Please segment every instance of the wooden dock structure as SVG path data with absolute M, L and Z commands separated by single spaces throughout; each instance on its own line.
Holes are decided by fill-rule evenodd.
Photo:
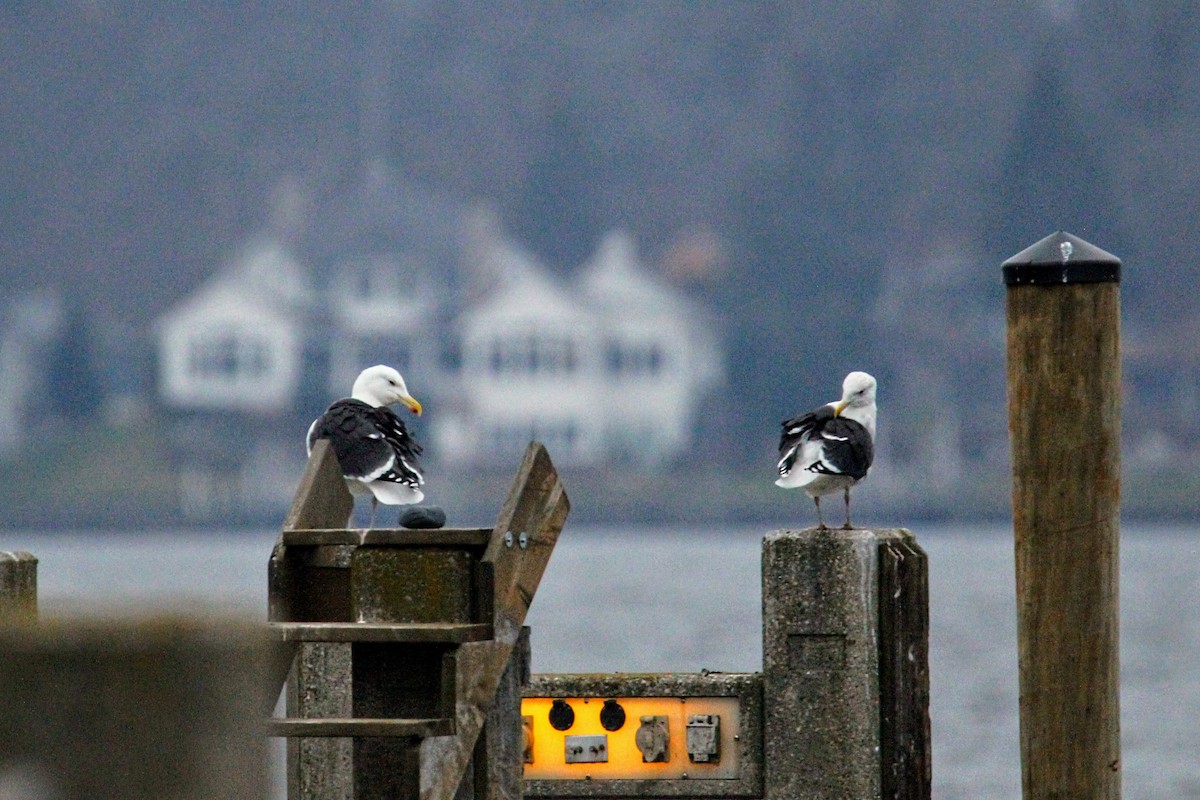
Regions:
M 527 638 L 521 637 L 525 616 L 569 512 L 569 500 L 543 445 L 530 444 L 493 529 L 344 529 L 352 502 L 328 442 L 317 442 L 269 566 L 269 617 L 278 652 L 272 686 L 277 693 L 286 681 L 288 717 L 270 722 L 271 733 L 292 738 L 288 754 L 289 798 L 426 799 L 521 797 L 519 682 L 528 665 Z

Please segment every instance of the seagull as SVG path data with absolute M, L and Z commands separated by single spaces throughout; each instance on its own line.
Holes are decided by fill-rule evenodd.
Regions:
M 310 425 L 306 439 L 307 450 L 310 455 L 315 441 L 328 438 L 336 454 L 348 489 L 355 496 L 371 495 L 371 520 L 368 528 L 373 526 L 378 503 L 397 505 L 419 503 L 424 497 L 421 487 L 425 481 L 417 460 L 422 449 L 411 437 L 403 421 L 387 406 L 400 402 L 418 416 L 422 413 L 422 405 L 411 396 L 400 373 L 390 366 L 376 365 L 363 370 L 354 382 L 351 397 L 336 401 Z
M 845 530 L 853 529 L 850 519 L 850 487 L 864 479 L 873 461 L 873 443 L 876 425 L 876 379 L 867 373 L 857 371 L 849 373 L 844 380 L 842 397 L 815 410 L 784 421 L 779 445 L 778 478 L 776 485 L 785 488 L 803 487 L 816 504 L 819 530 L 828 530 L 821 515 L 820 496 L 843 490 L 846 510 Z

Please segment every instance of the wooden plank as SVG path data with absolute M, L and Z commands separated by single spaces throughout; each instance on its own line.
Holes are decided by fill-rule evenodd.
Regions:
M 266 671 L 267 691 L 264 698 L 267 704 L 266 713 L 271 713 L 278 701 L 281 692 L 287 681 L 299 649 L 299 642 L 271 642 L 266 659 Z
M 347 528 L 353 511 L 353 499 L 347 488 L 335 453 L 327 440 L 318 440 L 314 445 L 283 527 L 284 531 L 306 529 Z
M 0 551 L 0 623 L 7 624 L 15 623 L 36 622 L 38 614 L 37 605 L 37 570 L 38 560 L 33 554 L 23 551 Z
M 272 554 L 268 569 L 269 595 L 269 619 L 276 621 L 294 620 L 347 622 L 352 619 L 349 592 L 348 548 L 288 547 L 281 537 Z M 336 718 L 352 714 L 350 692 L 350 645 L 341 643 L 310 643 L 301 645 L 293 680 L 288 683 L 287 713 L 294 717 Z M 326 529 L 348 526 L 353 510 L 353 499 L 346 487 L 337 458 L 328 441 L 316 441 L 283 526 L 283 533 L 291 530 Z M 340 800 L 354 793 L 351 773 L 352 747 L 349 739 L 290 739 L 288 743 L 288 796 L 300 800 Z
M 490 622 L 474 615 L 472 592 L 474 571 L 479 558 L 460 548 L 432 547 L 416 548 L 381 546 L 365 546 L 354 549 L 351 571 L 352 618 L 357 621 L 377 623 L 455 623 Z
M 558 475 L 544 446 L 533 441 L 527 449 L 523 462 L 494 529 L 484 559 L 493 565 L 496 621 L 511 624 L 510 645 L 514 642 L 569 512 L 569 501 Z
M 496 703 L 491 709 L 483 732 L 478 739 L 473 764 L 474 785 L 473 800 L 521 800 L 524 796 L 524 739 L 521 718 L 521 705 L 524 687 L 530 682 L 531 653 L 529 628 L 524 626 L 500 681 Z
M 928 561 L 927 556 L 908 531 L 901 529 L 894 538 L 881 538 L 878 545 L 878 651 L 879 669 L 881 797 L 917 800 L 931 798 L 932 776 L 931 731 L 930 727 Z
M 448 736 L 454 734 L 454 724 L 452 719 L 387 719 L 351 718 L 347 719 L 272 719 L 267 721 L 268 735 L 279 737 L 378 737 L 396 738 L 400 737 L 421 738 L 435 736 Z
M 293 623 L 274 623 L 269 626 L 274 638 L 284 642 L 372 642 L 457 644 L 491 639 L 492 625 L 484 623 L 461 623 L 455 624 L 433 623 Z
M 430 739 L 423 741 L 420 797 L 424 800 L 452 800 L 456 794 L 490 710 L 495 704 L 498 687 L 518 639 L 528 610 L 569 512 L 569 500 L 544 445 L 531 441 L 494 529 L 483 561 L 494 588 L 492 616 L 495 639 L 485 643 L 463 644 L 457 657 L 459 695 L 456 704 L 457 735 Z
M 454 529 L 450 528 L 434 529 L 379 528 L 359 529 L 332 528 L 328 529 L 307 529 L 285 530 L 282 535 L 283 545 L 296 546 L 350 545 L 356 546 L 441 547 L 487 548 L 492 529 L 480 528 Z
M 301 643 L 293 679 L 288 682 L 286 716 L 293 718 L 326 719 L 344 719 L 354 717 L 353 696 L 352 643 Z M 310 738 L 292 737 L 287 739 L 288 797 L 292 800 L 351 800 L 354 796 L 353 773 L 353 739 L 348 737 L 330 737 Z M 446 716 L 441 714 L 392 715 L 415 719 Z M 373 714 L 360 716 L 376 718 L 384 715 Z

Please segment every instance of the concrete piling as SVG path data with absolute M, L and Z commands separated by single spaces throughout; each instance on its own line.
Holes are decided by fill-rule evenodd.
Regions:
M 763 544 L 763 649 L 766 779 L 764 796 L 769 800 L 799 797 L 834 800 L 874 800 L 878 798 L 929 798 L 931 790 L 928 702 L 928 617 L 926 561 L 912 534 L 902 529 L 840 531 L 812 529 L 768 533 Z

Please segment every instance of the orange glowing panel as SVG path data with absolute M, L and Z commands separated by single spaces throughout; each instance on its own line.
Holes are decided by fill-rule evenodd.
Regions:
M 738 775 L 737 743 L 741 724 L 738 697 L 700 697 L 524 698 L 521 714 L 531 719 L 532 761 L 525 764 L 524 778 L 545 780 L 662 779 L 736 779 Z M 688 722 L 693 720 L 693 745 L 711 738 L 713 717 L 718 717 L 716 754 L 688 752 Z M 662 720 L 647 721 L 639 749 L 638 736 L 643 717 L 665 717 L 667 738 L 665 760 L 646 762 L 643 749 L 654 758 L 664 758 L 655 743 L 661 738 Z M 604 749 L 598 753 L 598 736 L 603 736 Z

